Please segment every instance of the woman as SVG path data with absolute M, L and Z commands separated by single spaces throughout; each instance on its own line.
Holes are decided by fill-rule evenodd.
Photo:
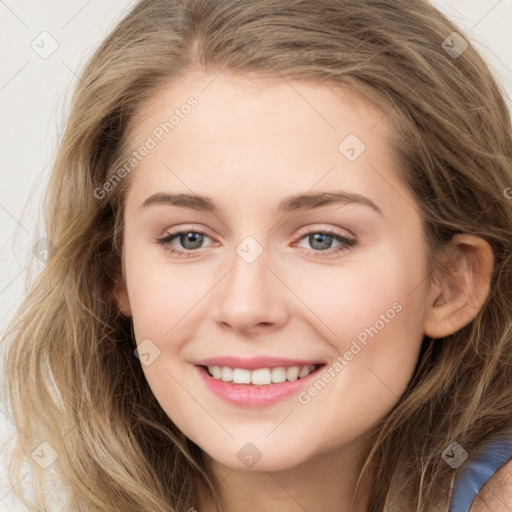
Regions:
M 36 476 L 47 470 L 35 459 L 49 447 L 68 488 L 71 510 L 353 510 L 446 510 L 457 505 L 451 492 L 459 474 L 512 432 L 511 364 L 512 204 L 505 192 L 512 182 L 512 138 L 510 118 L 503 97 L 485 63 L 452 23 L 424 1 L 188 1 L 141 0 L 105 40 L 83 72 L 51 178 L 46 203 L 47 235 L 55 250 L 5 337 L 13 340 L 7 367 L 15 421 L 22 433 L 12 462 L 13 477 L 25 451 L 37 453 L 28 459 Z M 505 485 L 497 485 L 497 499 L 510 500 Z M 46 509 L 35 480 L 37 507 Z M 493 471 L 512 457 L 508 450 Z

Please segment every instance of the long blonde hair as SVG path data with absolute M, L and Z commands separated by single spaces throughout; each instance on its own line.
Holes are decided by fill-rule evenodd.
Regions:
M 52 244 L 48 260 L 3 337 L 10 344 L 6 368 L 10 402 L 19 434 L 9 471 L 13 484 L 19 480 L 21 462 L 26 458 L 33 473 L 37 510 L 47 510 L 39 480 L 46 473 L 29 455 L 42 442 L 48 442 L 58 455 L 58 466 L 70 497 L 71 511 L 186 511 L 198 502 L 198 488 L 207 490 L 221 506 L 219 486 L 202 450 L 179 431 L 155 400 L 133 351 L 136 345 L 130 321 L 118 312 L 112 292 L 122 250 L 123 206 L 130 175 L 100 199 L 94 191 L 108 183 L 128 156 L 131 119 L 156 92 L 192 70 L 227 71 L 247 76 L 323 82 L 355 92 L 378 107 L 392 127 L 390 142 L 400 163 L 398 172 L 416 199 L 429 249 L 429 269 L 434 272 L 436 255 L 455 233 L 473 233 L 488 241 L 496 255 L 490 297 L 472 323 L 436 343 L 425 337 L 414 376 L 398 404 L 376 427 L 361 478 L 374 466 L 369 512 L 446 510 L 454 477 L 459 473 L 443 461 L 440 454 L 455 440 L 473 457 L 490 439 L 512 426 L 512 199 L 504 192 L 512 186 L 512 127 L 504 95 L 485 62 L 470 44 L 460 55 L 450 54 L 444 41 L 455 32 L 466 35 L 428 2 L 419 0 L 142 0 L 124 17 L 91 58 L 81 74 L 45 196 L 45 230 Z

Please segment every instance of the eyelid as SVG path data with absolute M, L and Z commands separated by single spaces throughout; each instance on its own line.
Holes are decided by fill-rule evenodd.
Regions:
M 359 243 L 358 238 L 353 235 L 347 236 L 338 231 L 339 228 L 316 228 L 313 226 L 307 226 L 298 236 L 292 244 L 293 247 L 296 247 L 305 252 L 306 255 L 318 256 L 324 259 L 330 259 L 338 257 L 345 252 L 349 251 L 356 247 Z M 329 236 L 336 240 L 341 245 L 323 251 L 304 248 L 299 245 L 301 241 L 309 235 L 319 233 Z
M 313 232 L 330 232 L 335 233 L 339 236 L 346 238 L 350 238 L 357 239 L 356 235 L 349 230 L 345 228 L 341 228 L 336 226 L 332 226 L 326 227 L 326 224 L 316 223 L 317 224 L 308 225 L 300 229 L 298 237 L 300 238 L 304 235 Z
M 314 233 L 334 233 L 341 237 L 347 238 L 350 237 L 356 239 L 358 238 L 350 231 L 345 228 L 340 228 L 332 226 L 328 227 L 324 224 L 316 223 L 318 224 L 309 225 L 305 226 L 300 229 L 296 238 L 296 241 L 300 240 L 304 235 Z M 166 230 L 164 232 L 159 238 L 160 239 L 168 236 L 169 235 L 177 236 L 181 233 L 189 231 L 205 235 L 212 240 L 216 239 L 210 233 L 208 229 L 191 223 L 182 227 L 178 227 Z M 349 235 L 346 235 L 340 231 L 342 229 Z
M 195 252 L 199 252 L 201 250 L 192 250 L 182 249 L 175 247 L 170 244 L 171 240 L 178 237 L 182 234 L 185 234 L 191 232 L 205 236 L 211 240 L 213 240 L 215 246 L 215 238 L 209 234 L 209 230 L 202 227 L 198 227 L 193 224 L 188 224 L 182 227 L 169 228 L 160 236 L 156 236 L 155 242 L 163 247 L 163 249 L 170 253 L 175 253 L 181 256 L 182 254 L 191 255 Z
M 162 234 L 159 238 L 167 237 L 169 235 L 177 236 L 180 233 L 194 232 L 195 233 L 203 234 L 207 236 L 211 239 L 215 239 L 215 238 L 208 229 L 200 225 L 190 223 L 185 225 L 179 225 L 175 227 L 171 228 L 165 229 Z
M 338 227 L 316 227 L 320 224 L 305 226 L 299 230 L 299 233 L 292 243 L 292 247 L 297 247 L 307 253 L 326 258 L 335 256 L 350 249 L 358 244 L 358 238 L 347 230 L 350 234 L 348 237 L 338 230 L 342 229 Z M 209 235 L 207 229 L 199 228 L 197 230 L 193 224 L 188 224 L 187 226 L 175 228 L 166 232 L 163 236 L 157 237 L 156 243 L 161 245 L 167 251 L 179 257 L 183 256 L 190 257 L 195 253 L 200 252 L 203 247 L 196 250 L 176 248 L 170 244 L 171 240 L 189 232 L 196 233 L 215 241 L 215 238 Z M 298 246 L 302 239 L 308 235 L 321 233 L 330 236 L 338 241 L 342 247 L 331 248 L 324 251 L 308 249 Z

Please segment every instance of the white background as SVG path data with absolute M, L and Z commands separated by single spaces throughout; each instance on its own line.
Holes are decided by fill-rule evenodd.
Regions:
M 28 265 L 33 245 L 43 236 L 40 210 L 42 197 L 57 144 L 65 119 L 70 93 L 84 62 L 114 25 L 135 2 L 126 0 L 88 0 L 58 1 L 0 0 L 0 233 L 0 334 L 4 330 L 25 292 L 25 281 L 28 276 Z M 512 0 L 434 0 L 434 4 L 443 11 L 463 29 L 490 65 L 492 70 L 505 89 L 509 106 L 512 93 Z M 3 466 L 6 455 L 0 450 L 0 510 L 22 511 L 21 506 L 14 504 Z M 41 58 L 31 47 L 32 41 L 40 41 L 40 33 L 47 31 L 58 43 L 58 49 L 47 59 Z M 5 404 L 0 403 L 0 442 L 15 431 Z

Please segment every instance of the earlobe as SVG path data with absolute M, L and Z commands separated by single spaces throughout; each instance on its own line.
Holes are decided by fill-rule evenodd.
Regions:
M 489 294 L 491 278 L 494 265 L 494 255 L 488 242 L 481 238 L 473 235 L 458 234 L 454 236 L 447 251 L 441 257 L 436 281 L 431 288 L 430 305 L 425 320 L 424 333 L 432 339 L 439 338 L 452 334 L 468 324 L 475 318 L 482 308 Z
M 126 285 L 120 269 L 116 273 L 114 289 L 113 290 L 113 296 L 119 310 L 125 317 L 130 317 L 132 314 Z

